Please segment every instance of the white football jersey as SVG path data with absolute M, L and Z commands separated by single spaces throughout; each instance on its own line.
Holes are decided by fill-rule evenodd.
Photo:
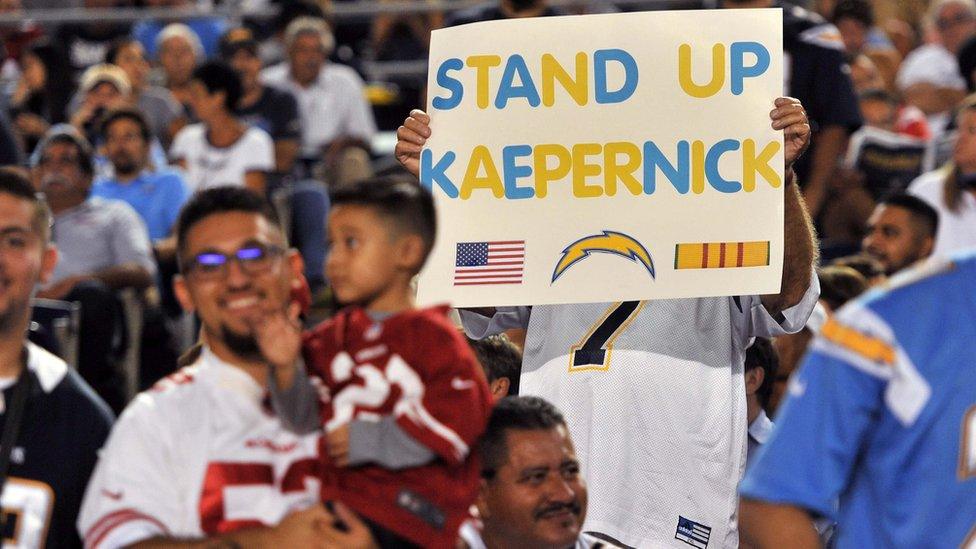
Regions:
M 318 434 L 301 436 L 288 432 L 264 404 L 265 389 L 241 369 L 221 361 L 206 347 L 198 361 L 158 383 L 154 388 L 139 395 L 127 408 L 114 427 L 85 494 L 78 525 L 86 547 L 117 548 L 157 536 L 200 538 L 248 527 L 277 524 L 287 513 L 308 507 L 319 500 L 318 460 L 317 455 Z
M 815 277 L 802 301 L 774 321 L 756 296 L 661 300 L 656 301 L 499 308 L 491 320 L 463 310 L 461 315 L 469 335 L 479 337 L 514 327 L 527 327 L 519 394 L 541 396 L 558 407 L 567 420 L 590 495 L 584 530 L 602 533 L 628 546 L 662 548 L 698 548 L 737 547 L 737 485 L 744 469 L 747 429 L 743 371 L 745 351 L 753 337 L 777 335 L 802 328 L 820 293 Z

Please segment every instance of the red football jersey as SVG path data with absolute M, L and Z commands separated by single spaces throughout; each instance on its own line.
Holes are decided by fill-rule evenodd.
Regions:
M 477 496 L 480 470 L 472 448 L 485 428 L 492 403 L 483 372 L 463 337 L 447 318 L 448 306 L 406 311 L 376 323 L 360 308 L 348 308 L 304 336 L 304 356 L 311 374 L 323 380 L 322 423 L 327 432 L 354 419 L 374 420 L 393 415 L 399 428 L 438 456 L 426 465 L 391 471 L 375 464 L 339 468 L 332 463 L 326 449 L 322 448 L 322 500 L 338 499 L 363 516 L 424 547 L 454 547 L 460 525 L 469 515 L 469 508 Z

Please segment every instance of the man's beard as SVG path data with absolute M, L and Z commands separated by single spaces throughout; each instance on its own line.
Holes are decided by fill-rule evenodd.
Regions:
M 6 308 L 0 308 L 0 334 L 7 334 L 23 320 L 22 311 L 30 305 L 23 302 L 12 301 L 8 303 Z
M 263 361 L 263 356 L 253 334 L 238 334 L 229 329 L 227 326 L 221 326 L 221 337 L 228 349 L 240 358 L 249 361 Z
M 117 155 L 112 161 L 115 172 L 117 175 L 128 176 L 135 175 L 139 170 L 139 165 L 132 158 L 127 155 Z

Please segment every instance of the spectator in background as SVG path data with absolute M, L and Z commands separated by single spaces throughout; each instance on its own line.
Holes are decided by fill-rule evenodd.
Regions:
M 63 52 L 51 43 L 43 40 L 30 46 L 21 58 L 22 74 L 10 100 L 10 117 L 17 132 L 24 141 L 24 150 L 30 153 L 51 125 L 67 121 L 67 107 L 74 87 L 73 74 Z
M 79 88 L 79 92 L 82 99 L 78 109 L 71 114 L 70 123 L 76 128 L 83 133 L 90 143 L 97 142 L 99 126 L 102 118 L 107 110 L 131 104 L 131 87 L 124 71 L 115 65 L 107 64 L 99 64 L 91 67 L 83 73 Z
M 938 0 L 930 7 L 929 16 L 934 24 L 939 43 L 932 43 L 921 46 L 908 55 L 900 67 L 896 83 L 906 102 L 917 107 L 926 114 L 931 130 L 935 136 L 941 136 L 949 125 L 952 109 L 965 95 L 966 84 L 960 72 L 955 56 L 965 41 L 976 33 L 976 0 Z
M 33 173 L 35 187 L 46 196 L 54 215 L 53 241 L 60 251 L 60 260 L 48 284 L 38 293 L 39 297 L 81 302 L 78 371 L 117 414 L 125 404 L 124 386 L 119 366 L 124 349 L 124 314 L 115 291 L 126 288 L 144 290 L 152 285 L 156 270 L 145 225 L 129 205 L 123 202 L 92 197 L 90 193 L 94 169 L 91 146 L 83 136 L 70 126 L 54 126 L 35 150 Z
M 833 313 L 849 301 L 864 292 L 868 287 L 867 280 L 858 272 L 852 268 L 833 265 L 817 268 L 817 272 L 821 287 L 820 304 L 824 306 L 828 314 Z
M 939 223 L 938 213 L 922 199 L 908 194 L 900 193 L 882 199 L 867 222 L 867 233 L 862 241 L 862 252 L 879 260 L 884 267 L 884 274 L 889 277 L 898 272 L 931 255 L 934 245 Z
M 0 78 L 15 80 L 20 71 L 18 63 L 27 47 L 33 42 L 44 36 L 44 31 L 40 25 L 33 21 L 26 18 L 16 25 L 4 25 L 0 31 Z M 23 8 L 21 0 L 0 0 L 0 13 L 7 15 L 23 15 Z
M 114 177 L 100 179 L 95 182 L 92 192 L 93 196 L 126 202 L 137 212 L 145 223 L 157 257 L 168 260 L 175 260 L 175 238 L 172 232 L 180 210 L 189 197 L 189 191 L 180 173 L 163 166 L 152 166 L 149 152 L 153 137 L 145 115 L 131 106 L 108 111 L 101 124 L 100 135 L 105 147 L 105 153 L 113 168 Z
M 291 92 L 297 99 L 304 124 L 302 134 L 301 157 L 307 168 L 324 163 L 328 182 L 333 183 L 344 183 L 371 175 L 369 163 L 370 143 L 376 131 L 372 111 L 365 98 L 363 81 L 352 68 L 326 61 L 334 46 L 334 38 L 324 20 L 301 16 L 291 23 L 286 32 L 285 39 L 289 61 L 262 71 L 262 78 L 265 83 Z
M 217 55 L 219 38 L 227 28 L 226 21 L 216 17 L 195 17 L 186 19 L 186 26 L 197 38 L 197 42 L 201 45 L 202 58 L 210 58 Z M 132 36 L 141 43 L 150 58 L 155 57 L 161 44 L 158 37 L 168 25 L 158 20 L 144 20 L 137 23 L 132 29 Z M 162 9 L 169 8 L 178 10 L 192 8 L 193 0 L 144 0 L 145 7 Z
M 844 46 L 837 28 L 817 15 L 797 7 L 783 10 L 784 51 L 789 68 L 784 75 L 787 79 L 785 85 L 789 95 L 801 101 L 808 115 L 813 133 L 810 152 L 800 159 L 795 167 L 798 182 L 802 189 L 806 205 L 812 217 L 816 220 L 830 198 L 831 182 L 838 162 L 847 149 L 849 134 L 858 129 L 862 123 L 848 68 L 844 58 Z M 774 0 L 721 0 L 721 6 L 729 8 L 768 8 L 777 5 Z
M 262 64 L 257 51 L 258 45 L 251 31 L 243 26 L 229 30 L 220 40 L 220 58 L 238 72 L 242 87 L 242 94 L 237 110 L 237 115 L 243 122 L 263 130 L 269 134 L 274 142 L 275 156 L 275 172 L 282 175 L 291 174 L 301 146 L 302 122 L 295 97 L 288 91 L 263 85 L 260 78 Z
M 931 138 L 932 134 L 924 114 L 917 107 L 900 103 L 895 95 L 884 89 L 874 88 L 865 90 L 859 94 L 859 106 L 866 126 L 872 127 L 925 141 Z
M 774 382 L 776 378 L 779 366 L 779 358 L 775 348 L 768 338 L 757 337 L 751 346 L 747 349 L 745 357 L 745 378 L 748 430 L 747 451 L 747 467 L 755 457 L 755 453 L 761 445 L 765 444 L 773 429 L 773 423 L 768 416 L 767 412 Z
M 938 212 L 939 225 L 933 255 L 945 255 L 956 250 L 976 247 L 976 97 L 970 97 L 961 105 L 956 120 L 958 134 L 952 154 L 953 163 L 922 175 L 909 186 L 908 192 L 924 200 Z
M 193 124 L 182 129 L 175 138 L 170 153 L 171 159 L 186 171 L 186 181 L 193 192 L 220 186 L 244 186 L 265 197 L 267 173 L 274 171 L 274 147 L 271 138 L 264 130 L 244 124 L 234 113 L 243 93 L 240 78 L 232 68 L 221 62 L 209 62 L 197 68 L 193 73 L 190 88 L 193 109 L 201 123 Z
M 488 382 L 492 397 L 496 401 L 507 396 L 517 395 L 518 391 L 522 360 L 522 352 L 503 334 L 497 334 L 478 340 L 467 338 L 468 343 L 471 347 L 483 369 Z
M 133 102 L 146 117 L 153 133 L 164 145 L 168 145 L 177 132 L 186 122 L 184 110 L 171 92 L 160 86 L 150 85 L 148 79 L 150 68 L 143 46 L 135 39 L 126 37 L 113 43 L 106 55 L 106 61 L 120 67 L 127 75 L 131 88 L 131 94 Z
M 242 27 L 230 30 L 220 39 L 221 58 L 236 70 L 241 79 L 242 94 L 237 111 L 238 117 L 246 124 L 266 131 L 274 142 L 275 166 L 267 189 L 269 198 L 279 189 L 287 189 L 290 195 L 292 243 L 300 250 L 305 261 L 305 275 L 313 295 L 325 287 L 324 265 L 326 254 L 325 221 L 329 204 L 328 198 L 321 184 L 313 180 L 291 181 L 288 177 L 294 172 L 295 160 L 299 151 L 302 125 L 297 103 L 290 92 L 263 85 L 259 79 L 261 62 L 257 54 L 258 45 L 250 30 Z
M 885 89 L 892 89 L 901 58 L 883 31 L 875 26 L 874 12 L 870 0 L 841 0 L 835 7 L 831 15 L 831 21 L 840 31 L 847 57 L 852 63 L 858 56 L 863 56 L 871 61 L 879 71 Z
M 79 73 L 94 65 L 107 62 L 106 54 L 111 46 L 112 42 L 129 34 L 131 24 L 125 23 L 118 23 L 101 20 L 94 20 L 89 22 L 79 23 L 69 23 L 60 26 L 54 35 L 55 40 L 66 52 L 71 67 L 74 72 Z M 131 7 L 135 3 L 131 0 L 84 0 L 83 7 L 90 9 L 105 9 L 119 7 Z
M 86 485 L 97 458 L 97 452 L 107 438 L 112 419 L 108 409 L 70 366 L 26 339 L 25 335 L 31 322 L 31 301 L 35 288 L 50 277 L 57 261 L 57 251 L 50 241 L 51 212 L 20 171 L 0 167 L 0 272 L 4 273 L 0 304 L 0 378 L 4 383 L 2 416 L 5 426 L 10 426 L 16 413 L 21 412 L 19 429 L 2 453 L 10 459 L 5 465 L 2 497 L 6 544 L 23 548 L 81 548 L 75 523 Z
M 203 48 L 197 35 L 187 26 L 181 23 L 174 23 L 166 26 L 156 37 L 158 61 L 163 70 L 164 84 L 178 102 L 183 105 L 184 110 L 189 119 L 191 97 L 189 89 L 194 70 L 204 58 Z
M 860 253 L 852 255 L 846 256 L 834 259 L 830 264 L 852 268 L 864 277 L 870 287 L 878 286 L 886 280 L 883 264 L 875 258 L 865 253 Z

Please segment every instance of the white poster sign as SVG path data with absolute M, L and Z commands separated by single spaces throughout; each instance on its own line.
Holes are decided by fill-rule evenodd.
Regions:
M 771 128 L 769 114 L 782 89 L 782 14 L 778 8 L 634 13 L 494 21 L 438 30 L 431 38 L 428 93 L 432 135 L 421 157 L 421 182 L 433 191 L 438 211 L 438 240 L 418 283 L 420 303 L 449 301 L 456 306 L 518 305 L 774 293 L 779 291 L 783 252 L 783 137 Z

